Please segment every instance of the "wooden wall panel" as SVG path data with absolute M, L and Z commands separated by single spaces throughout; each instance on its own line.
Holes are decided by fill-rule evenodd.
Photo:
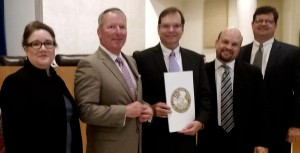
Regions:
M 228 0 L 210 0 L 204 2 L 204 19 L 203 26 L 203 48 L 214 48 L 215 46 L 215 42 L 218 35 L 221 31 L 222 30 L 226 28 L 228 23 Z
M 296 141 L 298 142 L 293 143 L 292 148 L 292 152 L 290 153 L 300 153 L 300 140 Z

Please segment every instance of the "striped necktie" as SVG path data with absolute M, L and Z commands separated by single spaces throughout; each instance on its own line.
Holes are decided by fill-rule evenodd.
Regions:
M 221 125 L 224 130 L 228 133 L 229 132 L 233 129 L 234 125 L 233 108 L 233 98 L 232 83 L 229 68 L 227 65 L 222 65 L 225 71 L 224 72 L 222 75 L 221 86 Z

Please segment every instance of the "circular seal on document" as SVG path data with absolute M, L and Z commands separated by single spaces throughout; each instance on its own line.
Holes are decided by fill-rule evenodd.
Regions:
M 171 97 L 171 104 L 173 109 L 177 112 L 182 113 L 186 112 L 189 108 L 191 103 L 191 97 L 189 91 L 184 88 L 180 87 L 180 88 L 175 89 L 172 94 Z

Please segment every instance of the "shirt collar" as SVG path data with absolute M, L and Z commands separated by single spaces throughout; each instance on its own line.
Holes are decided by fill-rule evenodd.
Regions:
M 104 46 L 100 45 L 100 48 L 111 57 L 111 58 L 114 62 L 119 56 L 122 60 L 123 58 L 121 53 L 121 51 L 119 55 L 116 55 L 107 50 Z
M 164 57 L 169 57 L 172 51 L 173 50 L 169 49 L 161 43 L 160 44 Z M 178 55 L 180 52 L 179 53 L 180 47 L 181 46 L 177 46 L 174 50 L 175 56 L 178 57 Z
M 215 70 L 220 69 L 218 68 L 223 67 L 221 66 L 225 64 L 226 65 L 232 70 L 234 69 L 235 60 L 231 61 L 227 63 L 223 63 L 217 59 L 215 59 Z
M 272 38 L 268 40 L 263 43 L 263 46 L 271 44 L 274 42 L 274 37 L 272 37 Z M 258 41 L 254 40 L 253 45 L 257 47 L 259 47 L 260 43 Z

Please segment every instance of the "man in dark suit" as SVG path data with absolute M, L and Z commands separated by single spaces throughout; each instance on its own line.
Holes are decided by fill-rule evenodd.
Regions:
M 203 57 L 197 53 L 181 47 L 180 48 L 179 41 L 182 35 L 185 21 L 181 11 L 176 8 L 172 7 L 166 9 L 159 15 L 158 26 L 158 33 L 161 41 L 157 46 L 149 48 L 143 51 L 133 53 L 137 63 L 139 72 L 141 75 L 143 91 L 143 99 L 150 104 L 151 104 L 155 114 L 151 123 L 143 125 L 142 142 L 142 147 L 143 153 L 196 153 L 196 138 L 195 136 L 198 130 L 202 129 L 208 119 L 210 111 L 209 89 L 207 76 L 205 70 Z M 175 54 L 176 62 L 179 67 L 179 71 L 193 71 L 194 90 L 195 100 L 195 120 L 186 125 L 185 128 L 178 132 L 170 133 L 168 125 L 168 114 L 172 112 L 170 108 L 166 103 L 164 73 L 170 71 L 169 62 L 170 64 L 169 56 L 173 51 Z M 176 80 L 180 82 L 185 80 Z
M 212 95 L 212 114 L 204 130 L 200 131 L 198 136 L 199 140 L 199 153 L 212 153 L 222 151 L 222 153 L 267 153 L 268 136 L 267 132 L 268 128 L 268 105 L 264 99 L 263 89 L 264 89 L 262 76 L 258 68 L 244 62 L 240 62 L 235 60 L 239 52 L 242 42 L 242 37 L 240 31 L 235 28 L 227 28 L 221 32 L 215 44 L 216 50 L 216 59 L 213 61 L 206 64 L 206 68 Z M 227 68 L 228 81 L 231 85 L 223 85 L 223 80 L 227 80 L 221 76 L 226 72 Z M 230 119 L 226 120 L 225 117 L 231 118 L 230 126 L 226 126 Z M 224 107 L 227 111 L 223 111 Z
M 75 76 L 75 96 L 78 107 L 80 111 L 80 119 L 87 124 L 87 128 L 86 132 L 87 136 L 87 153 L 137 153 L 141 151 L 141 122 L 145 122 L 152 118 L 152 110 L 150 106 L 142 102 L 142 96 L 141 81 L 137 71 L 136 64 L 133 58 L 122 53 L 121 50 L 126 41 L 127 34 L 126 21 L 126 16 L 119 8 L 110 8 L 101 13 L 98 20 L 98 27 L 97 32 L 101 45 L 95 53 L 81 60 L 78 65 Z M 123 76 L 126 72 L 127 76 Z
M 269 149 L 269 153 L 290 153 L 291 143 L 300 139 L 300 59 L 299 57 L 300 51 L 299 47 L 294 46 L 278 41 L 273 37 L 276 29 L 278 17 L 278 13 L 275 8 L 268 6 L 264 6 L 256 9 L 256 10 L 253 16 L 252 26 L 254 37 L 254 42 L 242 47 L 238 59 L 245 61 L 252 64 L 256 64 L 255 59 L 256 54 L 259 48 L 258 46 L 262 43 L 262 57 L 258 66 L 262 68 L 261 69 L 266 87 L 266 91 L 267 99 L 271 105 L 271 144 Z

